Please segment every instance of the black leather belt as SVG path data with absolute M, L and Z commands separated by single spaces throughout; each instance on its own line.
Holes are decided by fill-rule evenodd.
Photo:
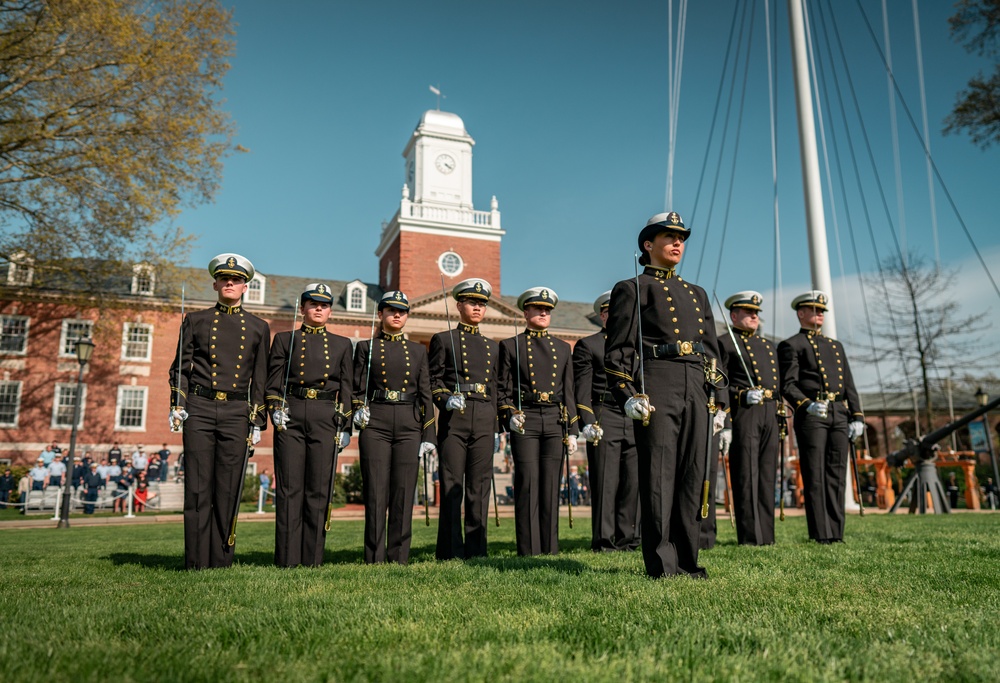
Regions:
M 665 358 L 673 358 L 697 354 L 704 354 L 705 350 L 702 342 L 693 342 L 681 341 L 648 347 L 648 353 L 647 358 L 652 358 L 656 359 Z
M 294 385 L 288 388 L 288 393 L 298 398 L 320 400 L 334 400 L 337 395 L 335 391 L 330 391 L 313 388 L 308 388 L 300 385 L 295 387 Z
M 824 401 L 835 402 L 839 400 L 845 400 L 844 396 L 836 392 L 817 392 L 813 400 L 818 401 Z
M 475 393 L 490 396 L 491 394 L 487 385 L 483 383 L 471 383 L 467 384 L 459 384 L 457 389 L 461 392 L 466 393 Z
M 601 404 L 612 406 L 618 406 L 617 402 L 611 395 L 606 393 L 602 395 L 596 395 L 592 396 L 592 402 L 594 405 Z
M 374 390 L 372 393 L 372 401 L 382 403 L 415 403 L 417 400 L 417 395 L 414 393 L 407 393 L 395 390 Z
M 552 404 L 554 405 L 563 403 L 563 394 L 555 392 L 548 392 L 531 391 L 522 393 L 522 399 L 525 403 L 544 404 Z
M 191 384 L 191 391 L 192 394 L 218 401 L 246 401 L 248 398 L 248 392 L 223 391 L 210 389 L 197 384 Z

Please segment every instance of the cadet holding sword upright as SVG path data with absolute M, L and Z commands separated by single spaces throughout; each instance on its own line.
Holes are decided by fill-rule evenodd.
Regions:
M 233 523 L 243 480 L 247 455 L 260 438 L 260 430 L 265 428 L 264 403 L 270 335 L 268 323 L 243 309 L 242 298 L 255 271 L 249 260 L 237 254 L 221 254 L 210 261 L 209 268 L 219 300 L 213 308 L 190 313 L 182 322 L 177 354 L 170 370 L 171 407 L 170 420 L 172 432 L 183 428 L 185 465 L 184 510 L 185 568 L 229 567 L 233 559 Z
M 698 562 L 701 511 L 706 506 L 706 459 L 715 433 L 725 425 L 725 396 L 714 397 L 719 378 L 714 366 L 720 356 L 709 299 L 703 289 L 678 277 L 675 270 L 681 261 L 690 231 L 676 212 L 653 215 L 638 235 L 639 263 L 646 268 L 633 279 L 620 281 L 612 290 L 605 361 L 610 390 L 629 418 L 633 419 L 638 453 L 641 513 L 641 542 L 646 571 L 649 576 L 686 575 L 701 579 L 708 575 Z
M 326 324 L 331 314 L 332 292 L 324 283 L 313 283 L 299 296 L 303 322 L 299 328 L 275 334 L 271 348 L 266 398 L 276 432 L 274 440 L 274 457 L 277 483 L 275 564 L 284 567 L 322 565 L 326 535 L 325 526 L 336 449 L 346 447 L 350 440 L 349 423 L 343 412 L 353 398 L 352 346 L 349 340 L 327 331 Z
M 747 290 L 730 296 L 725 303 L 731 323 L 727 322 L 728 334 L 719 340 L 727 363 L 725 371 L 729 378 L 729 391 L 732 425 L 731 434 L 724 430 L 720 436 L 724 446 L 731 442 L 730 464 L 734 510 L 738 543 L 744 545 L 769 545 L 774 543 L 774 492 L 778 461 L 780 454 L 778 411 L 781 406 L 779 368 L 774 346 L 759 333 L 760 314 L 763 298 L 759 292 Z
M 526 325 L 525 331 L 500 343 L 500 386 L 499 407 L 502 423 L 510 428 L 514 470 L 515 528 L 518 555 L 558 554 L 559 491 L 560 471 L 564 456 L 576 453 L 578 432 L 570 347 L 567 343 L 551 336 L 548 332 L 552 311 L 558 302 L 558 296 L 550 288 L 532 287 L 518 297 L 518 307 L 523 313 Z
M 638 520 L 638 461 L 632 419 L 626 417 L 608 389 L 604 362 L 611 291 L 606 291 L 594 303 L 594 309 L 603 324 L 600 331 L 577 342 L 573 350 L 573 371 L 578 412 L 582 426 L 581 434 L 587 442 L 588 467 L 591 496 L 592 537 L 591 548 L 594 552 L 637 549 L 640 543 Z
M 456 329 L 435 334 L 430 341 L 429 359 L 432 393 L 440 412 L 437 437 L 441 490 L 441 500 L 436 555 L 437 559 L 466 558 L 487 555 L 487 532 L 494 452 L 494 439 L 497 432 L 497 373 L 499 365 L 499 344 L 481 334 L 479 325 L 486 313 L 492 290 L 490 283 L 473 277 L 459 283 L 451 290 L 460 317 Z M 464 540 L 462 519 L 463 499 L 465 515 Z
M 357 342 L 354 358 L 355 393 L 353 417 L 354 425 L 361 430 L 358 437 L 365 509 L 364 561 L 369 564 L 389 561 L 404 564 L 408 562 L 412 533 L 412 511 L 420 458 L 435 450 L 434 417 L 426 348 L 422 344 L 404 339 L 403 330 L 409 315 L 408 299 L 402 291 L 388 291 L 381 297 L 377 313 L 379 328 L 371 339 Z
M 792 303 L 800 323 L 800 332 L 779 344 L 778 353 L 783 394 L 794 409 L 794 428 L 798 445 L 809 537 L 822 545 L 843 541 L 845 514 L 845 491 L 850 443 L 864 433 L 864 423 L 859 398 L 843 346 L 838 341 L 822 335 L 821 330 L 829 300 L 824 291 L 812 290 L 796 297 Z

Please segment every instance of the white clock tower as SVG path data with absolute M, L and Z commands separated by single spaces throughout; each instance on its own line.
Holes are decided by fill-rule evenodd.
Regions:
M 472 149 L 475 143 L 458 115 L 438 110 L 429 110 L 423 114 L 404 150 L 405 178 L 398 213 L 384 226 L 376 254 L 380 260 L 380 285 L 384 290 L 401 289 L 411 298 L 441 289 L 440 274 L 444 271 L 447 285 L 472 276 L 489 280 L 495 292 L 500 292 L 500 241 L 503 234 L 496 198 L 492 197 L 490 211 L 476 211 L 473 206 L 472 189 Z

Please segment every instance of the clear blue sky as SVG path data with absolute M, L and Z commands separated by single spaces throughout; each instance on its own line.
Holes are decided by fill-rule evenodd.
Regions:
M 183 212 L 176 222 L 199 237 L 190 262 L 200 266 L 221 251 L 240 250 L 263 272 L 377 282 L 376 249 L 381 222 L 395 213 L 405 175 L 401 152 L 422 113 L 437 104 L 427 85 L 439 83 L 446 96 L 441 108 L 460 114 L 475 141 L 473 190 L 476 208 L 487 209 L 491 195 L 497 195 L 504 228 L 502 291 L 512 295 L 538 283 L 553 287 L 562 297 L 587 302 L 631 272 L 635 236 L 649 215 L 665 210 L 667 136 L 667 4 L 664 0 L 624 3 L 555 0 L 543 2 L 324 2 L 234 1 L 238 49 L 225 83 L 226 106 L 239 128 L 237 141 L 251 151 L 228 159 L 216 203 Z M 697 212 L 694 203 L 735 2 L 690 2 L 682 80 L 673 208 L 693 229 L 683 273 L 711 291 L 715 277 L 736 130 L 731 124 L 722 178 L 707 223 L 714 164 L 709 169 Z M 1000 149 L 980 150 L 964 136 L 941 137 L 942 122 L 967 78 L 988 65 L 950 40 L 947 23 L 952 3 L 922 0 L 920 10 L 932 151 L 966 223 L 999 276 Z M 720 297 L 740 289 L 770 290 L 774 279 L 772 196 L 762 1 L 756 17 L 740 146 L 718 287 Z M 809 280 L 785 2 L 777 2 L 779 173 L 783 269 L 786 297 Z M 898 222 L 885 75 L 854 2 L 834 3 L 893 220 Z M 907 241 L 911 248 L 933 257 L 927 183 L 922 153 L 900 108 L 899 127 Z M 920 117 L 910 1 L 889 1 L 893 63 L 909 106 Z M 944 264 L 969 264 L 972 252 L 939 188 L 935 190 Z M 893 251 L 881 200 L 871 193 L 869 203 L 882 256 Z M 863 272 L 875 265 L 859 203 L 852 206 Z M 971 287 L 982 287 L 981 307 L 1000 307 L 985 278 L 967 267 Z M 843 212 L 839 217 L 846 273 L 855 273 Z M 862 2 L 881 39 L 881 2 Z M 827 217 L 834 277 L 840 276 L 832 220 Z M 867 192 L 876 187 L 868 170 L 862 172 Z M 718 126 L 712 148 L 716 151 L 723 131 Z

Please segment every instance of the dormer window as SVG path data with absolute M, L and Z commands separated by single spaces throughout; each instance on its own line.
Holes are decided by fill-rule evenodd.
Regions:
M 25 252 L 16 252 L 8 261 L 6 277 L 6 284 L 13 286 L 28 286 L 32 284 L 33 278 L 33 260 L 26 256 Z
M 132 294 L 143 296 L 153 296 L 155 287 L 155 272 L 152 266 L 148 264 L 137 264 L 133 266 L 133 276 L 131 290 Z
M 263 304 L 265 299 L 266 281 L 266 277 L 256 271 L 254 277 L 248 283 L 248 288 L 245 297 L 246 303 Z
M 354 312 L 364 312 L 366 308 L 367 285 L 359 281 L 355 281 L 347 284 L 346 297 L 346 310 Z

